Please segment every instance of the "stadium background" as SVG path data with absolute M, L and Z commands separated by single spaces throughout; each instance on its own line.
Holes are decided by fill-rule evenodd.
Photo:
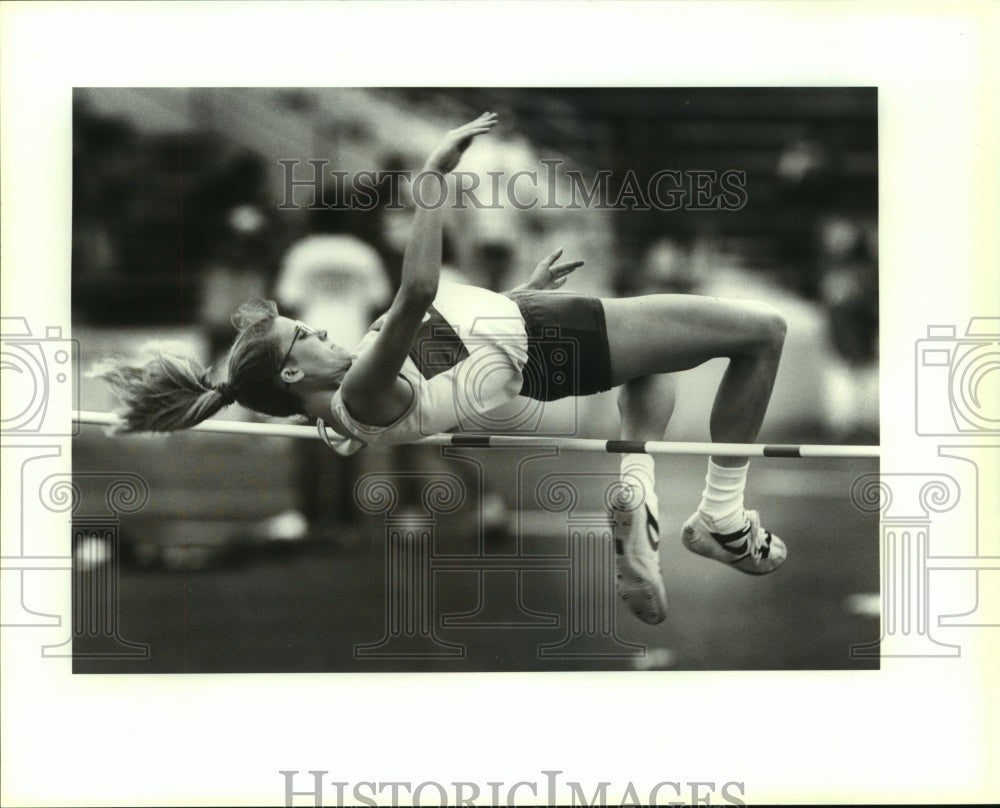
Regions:
M 659 170 L 745 170 L 747 202 L 739 211 L 449 210 L 446 259 L 453 272 L 496 290 L 516 284 L 554 246 L 588 260 L 567 289 L 615 295 L 670 291 L 766 299 L 787 314 L 791 329 L 762 441 L 870 443 L 878 440 L 877 353 L 877 101 L 874 89 L 154 89 L 77 89 L 74 98 L 73 330 L 84 364 L 161 338 L 176 341 L 209 363 L 231 337 L 227 314 L 247 295 L 275 293 L 292 246 L 318 234 L 350 237 L 365 245 L 384 270 L 386 291 L 397 281 L 410 211 L 284 209 L 287 159 L 301 179 L 311 158 L 347 172 L 415 168 L 443 130 L 486 108 L 501 112 L 502 129 L 472 150 L 462 168 L 479 172 L 541 170 L 541 160 L 556 159 L 587 177 L 600 170 L 647 177 Z M 515 533 L 543 543 L 566 530 L 559 516 L 515 503 L 551 472 L 615 474 L 616 459 L 565 454 L 518 477 L 515 453 L 491 452 L 477 502 L 477 465 L 424 448 L 369 455 L 344 465 L 318 446 L 204 434 L 110 440 L 93 427 L 74 440 L 74 472 L 121 470 L 142 474 L 151 488 L 150 504 L 122 521 L 119 549 L 89 545 L 75 548 L 79 567 L 119 564 L 121 636 L 150 644 L 149 660 L 77 658 L 77 671 L 214 671 L 600 668 L 636 666 L 706 669 L 867 667 L 872 661 L 850 659 L 850 646 L 877 640 L 877 524 L 850 504 L 851 482 L 877 464 L 857 461 L 755 461 L 748 499 L 789 542 L 794 562 L 775 579 L 748 580 L 679 551 L 675 530 L 697 502 L 705 463 L 694 457 L 658 461 L 664 563 L 672 613 L 663 627 L 643 627 L 619 610 L 617 636 L 659 651 L 643 660 L 540 660 L 536 647 L 559 639 L 559 628 L 447 629 L 470 649 L 463 660 L 356 660 L 351 648 L 382 636 L 385 620 L 382 520 L 358 512 L 352 484 L 366 472 L 391 468 L 462 477 L 471 493 L 467 506 L 440 522 L 440 539 L 451 549 L 471 540 L 481 516 L 492 549 L 510 553 Z M 707 440 L 707 414 L 721 366 L 711 363 L 684 375 L 669 439 Z M 542 431 L 613 438 L 617 421 L 613 393 L 546 409 Z M 476 607 L 475 583 L 458 573 L 437 574 L 435 615 L 464 612 Z M 563 574 L 526 573 L 523 596 L 533 611 L 555 613 L 566 596 Z M 352 297 L 328 301 L 330 316 L 376 312 L 387 300 L 351 284 Z M 82 380 L 81 409 L 105 410 L 113 404 L 95 380 Z M 600 481 L 586 483 L 583 498 L 599 505 Z

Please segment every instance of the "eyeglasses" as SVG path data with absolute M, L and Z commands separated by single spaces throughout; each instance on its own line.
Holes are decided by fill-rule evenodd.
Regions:
M 279 374 L 282 371 L 289 358 L 291 351 L 299 338 L 300 334 L 310 335 L 314 336 L 318 333 L 300 321 L 296 321 L 292 337 L 291 342 L 282 359 L 278 369 Z

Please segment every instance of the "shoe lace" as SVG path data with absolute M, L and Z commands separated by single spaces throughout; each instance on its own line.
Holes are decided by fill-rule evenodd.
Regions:
M 748 551 L 755 561 L 759 561 L 769 549 L 768 533 L 761 526 L 758 512 L 754 510 L 747 510 L 746 515 L 750 525 L 750 529 L 748 539 Z

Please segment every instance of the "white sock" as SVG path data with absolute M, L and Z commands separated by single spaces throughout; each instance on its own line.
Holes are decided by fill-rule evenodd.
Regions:
M 702 493 L 702 500 L 698 510 L 712 523 L 713 532 L 727 534 L 737 532 L 745 526 L 746 520 L 744 509 L 744 491 L 749 463 L 741 467 L 731 468 L 719 466 L 709 460 L 706 486 Z
M 654 458 L 647 454 L 624 454 L 621 459 L 621 474 L 623 481 L 639 487 L 638 498 L 635 502 L 646 502 L 654 516 L 658 521 L 658 502 L 655 490 L 655 475 Z

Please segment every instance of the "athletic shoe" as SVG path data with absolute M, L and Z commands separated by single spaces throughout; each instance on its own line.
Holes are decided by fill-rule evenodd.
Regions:
M 787 550 L 784 542 L 769 531 L 761 527 L 758 512 L 749 509 L 746 513 L 748 524 L 743 530 L 728 534 L 713 532 L 711 523 L 699 510 L 684 523 L 682 534 L 683 544 L 693 552 L 717 560 L 748 574 L 760 575 L 773 572 L 786 560 Z
M 659 528 L 657 518 L 644 503 L 641 507 L 631 510 L 615 508 L 611 510 L 615 542 L 616 590 L 629 609 L 642 621 L 651 624 L 657 624 L 665 620 L 667 607 L 665 588 L 659 564 Z

